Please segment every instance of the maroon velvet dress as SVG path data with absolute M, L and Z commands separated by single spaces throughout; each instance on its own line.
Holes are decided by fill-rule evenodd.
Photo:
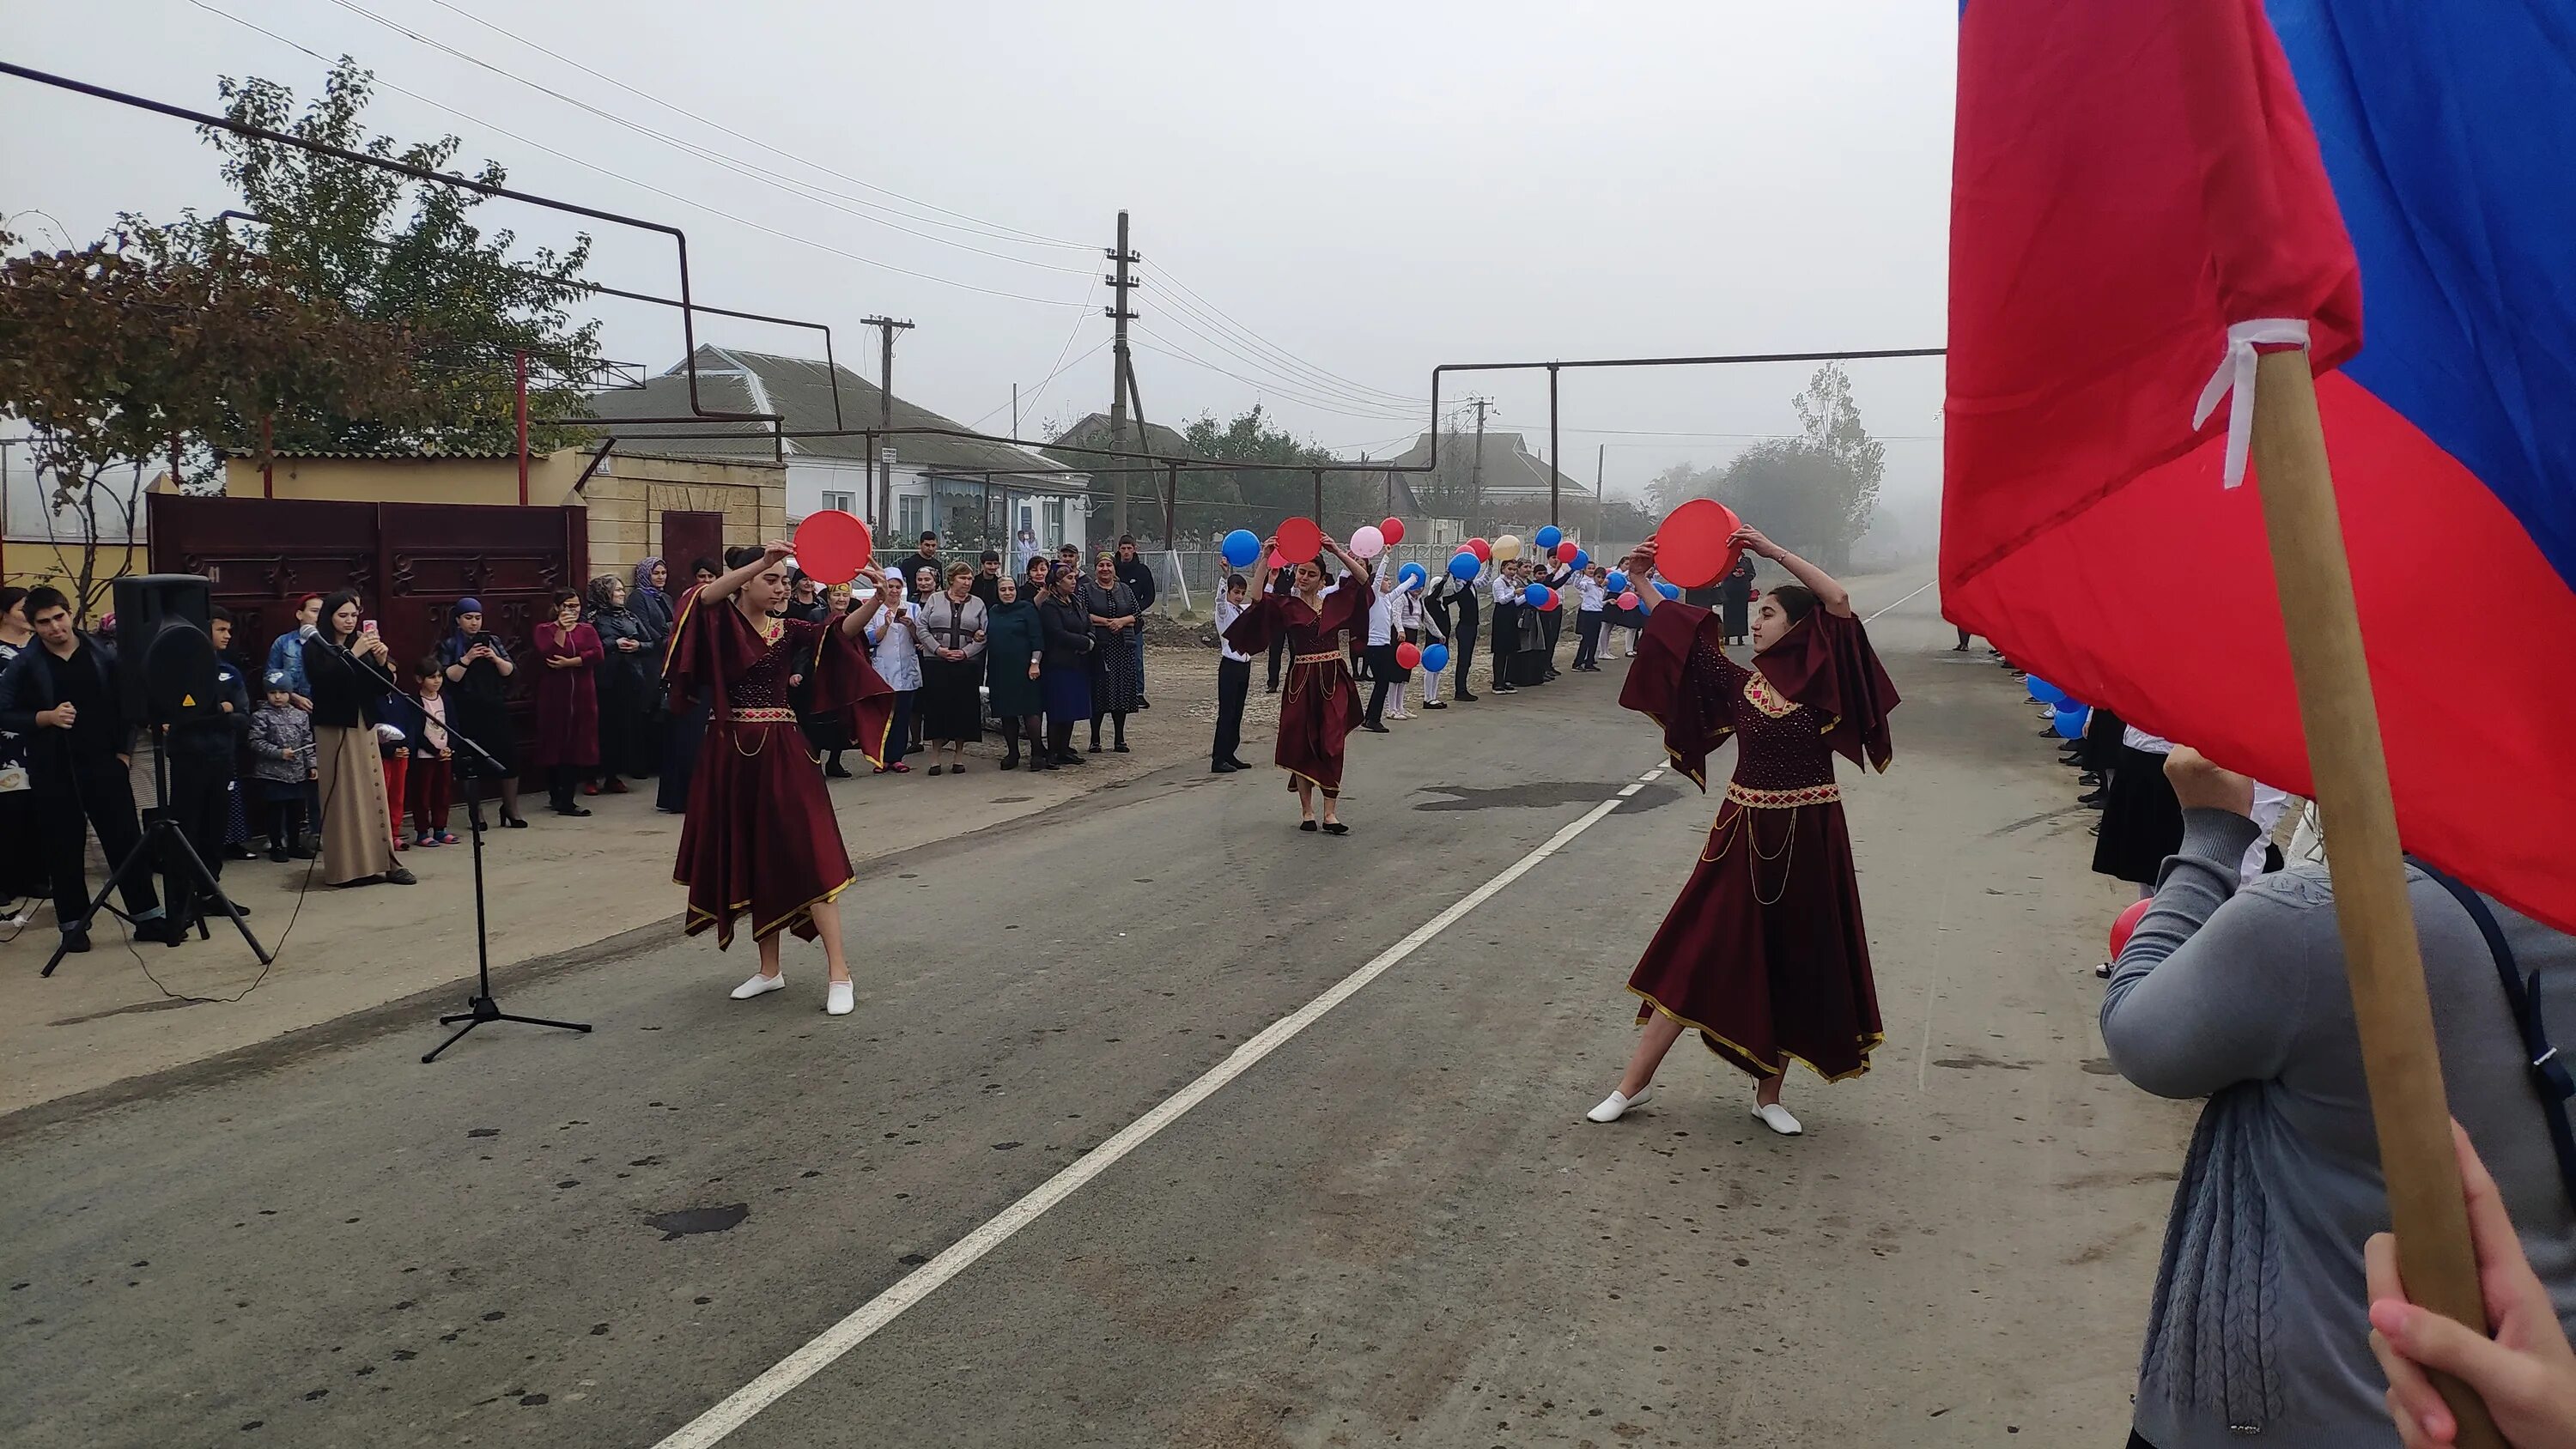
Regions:
M 530 761 L 537 767 L 593 767 L 599 762 L 599 735 L 596 676 L 606 652 L 594 628 L 580 621 L 567 630 L 551 620 L 537 624 L 532 632 L 536 658 L 538 731 Z M 548 659 L 577 656 L 585 662 L 578 668 L 555 668 Z
M 1738 744 L 1737 765 L 1695 868 L 1629 980 L 1644 1020 L 1656 1010 L 1699 1032 L 1711 1051 L 1756 1077 L 1769 1077 L 1800 1061 L 1830 1081 L 1860 1075 L 1883 1037 L 1852 856 L 1832 760 L 1837 751 L 1884 771 L 1892 755 L 1884 716 L 1899 701 L 1858 620 L 1817 609 L 1747 668 L 1723 654 L 1723 620 L 1702 608 L 1667 602 L 1651 610 L 1620 702 L 1657 719 L 1674 766 L 1704 788 L 1706 755 L 1731 734 Z
M 749 912 L 755 941 L 788 929 L 807 941 L 814 938 L 813 907 L 836 898 L 855 876 L 825 785 L 819 757 L 810 753 L 789 698 L 789 675 L 801 672 L 812 684 L 809 713 L 838 716 L 872 763 L 881 762 L 893 712 L 893 694 L 863 653 L 830 621 L 772 620 L 758 631 L 729 599 L 701 607 L 695 588 L 679 602 L 664 671 L 681 709 L 702 696 L 713 706 L 691 784 L 674 878 L 689 888 L 688 934 L 715 929 L 720 949 L 731 944 L 736 916 Z
M 1347 734 L 1361 723 L 1363 712 L 1356 685 L 1340 635 L 1365 619 L 1373 582 L 1367 572 L 1346 572 L 1313 608 L 1295 595 L 1262 594 L 1227 630 L 1226 640 L 1247 656 L 1266 652 L 1273 638 L 1285 636 L 1292 663 L 1282 688 L 1274 760 L 1294 777 L 1310 781 L 1331 798 L 1339 795 Z

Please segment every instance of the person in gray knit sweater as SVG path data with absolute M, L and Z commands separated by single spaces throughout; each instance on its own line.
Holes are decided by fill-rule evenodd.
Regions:
M 2239 888 L 2239 864 L 2255 838 L 2251 782 L 2178 747 L 2166 766 L 2184 810 L 2184 842 L 2164 865 L 2152 904 L 2114 966 L 2099 1018 L 2112 1063 L 2129 1082 L 2165 1098 L 2208 1097 L 2181 1170 L 2150 1309 L 2135 1405 L 2132 1445 L 2188 1449 L 2258 1442 L 2287 1449 L 2371 1449 L 2400 1443 L 2384 1400 L 2388 1385 L 2372 1356 L 2363 1244 L 2389 1224 L 2328 871 L 2302 863 Z M 2449 1106 L 2492 1171 L 2504 1206 L 2562 1322 L 2576 1321 L 2576 1220 L 2493 958 L 2471 915 L 2435 880 L 2410 865 L 2407 888 L 2421 943 Z M 2489 901 L 2522 972 L 2536 975 L 2543 1001 L 2566 1004 L 2576 983 L 2576 940 Z M 2576 1045 L 2576 1013 L 2561 1005 L 2560 1037 Z

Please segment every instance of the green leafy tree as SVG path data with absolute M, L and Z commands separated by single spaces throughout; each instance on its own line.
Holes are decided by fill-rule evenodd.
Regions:
M 514 353 L 529 355 L 532 446 L 544 450 L 582 439 L 584 431 L 568 423 L 586 412 L 584 385 L 598 370 L 596 319 L 575 322 L 572 309 L 589 295 L 580 280 L 591 242 L 585 233 L 566 249 L 539 247 L 514 260 L 518 237 L 508 228 L 486 233 L 471 218 L 485 196 L 209 126 L 204 134 L 222 155 L 222 173 L 264 225 L 194 217 L 168 234 L 180 255 L 207 260 L 246 250 L 262 258 L 280 283 L 306 299 L 338 305 L 364 321 L 402 328 L 413 338 L 412 371 L 432 405 L 412 417 L 348 413 L 318 396 L 287 399 L 273 419 L 278 447 L 353 449 L 505 449 L 515 442 Z M 409 145 L 370 131 L 364 122 L 373 76 L 344 57 L 300 114 L 289 88 L 260 78 L 221 81 L 227 118 L 347 150 L 450 175 L 462 142 L 454 136 Z M 472 179 L 503 185 L 505 169 L 487 159 Z
M 0 413 L 26 421 L 35 465 L 50 485 L 48 521 L 69 517 L 74 537 L 56 539 L 76 560 L 73 581 L 84 616 L 94 608 L 123 564 L 123 543 L 134 536 L 142 470 L 198 439 L 224 450 L 257 452 L 255 420 L 301 406 L 396 423 L 417 416 L 423 401 L 410 384 L 407 338 L 401 328 L 359 318 L 328 300 L 303 296 L 264 258 L 237 255 L 210 261 L 172 255 L 153 237 L 122 231 L 80 250 L 10 255 L 0 265 Z M 0 234 L 0 255 L 13 250 L 13 239 Z M 106 560 L 102 544 L 114 544 L 118 557 Z
M 1806 390 L 1793 399 L 1805 430 L 1805 447 L 1835 465 L 1841 475 L 1829 488 L 1836 515 L 1820 542 L 1830 568 L 1846 567 L 1851 546 L 1867 530 L 1874 515 L 1884 473 L 1885 446 L 1868 433 L 1853 400 L 1848 376 L 1838 363 L 1827 363 L 1813 375 Z
M 1222 425 L 1205 413 L 1183 431 L 1195 453 L 1214 461 L 1274 464 L 1303 469 L 1340 467 L 1345 461 L 1328 450 L 1273 426 L 1259 404 Z M 1310 513 L 1315 505 L 1312 473 L 1263 470 L 1234 470 L 1229 477 L 1244 506 L 1239 524 L 1261 533 L 1281 519 Z M 1340 532 L 1383 516 L 1383 481 L 1371 474 L 1326 473 L 1323 522 L 1328 531 Z

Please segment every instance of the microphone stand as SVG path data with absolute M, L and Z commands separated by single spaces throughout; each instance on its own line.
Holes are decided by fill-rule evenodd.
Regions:
M 502 1021 L 590 1033 L 594 1028 L 588 1024 L 518 1015 L 501 1011 L 491 983 L 483 860 L 485 824 L 481 811 L 481 785 L 486 767 L 497 774 L 501 765 L 482 745 L 450 724 L 440 726 L 457 749 L 453 753 L 458 763 L 464 763 L 468 750 L 480 763 L 465 778 L 464 798 L 471 842 L 472 873 L 475 901 L 479 985 L 465 1012 L 441 1016 L 438 1025 L 458 1027 L 444 1042 L 420 1058 L 425 1065 L 431 1062 L 481 1024 Z M 392 692 L 411 702 L 425 721 L 428 713 L 418 697 L 396 687 Z M 397 805 L 395 828 L 400 829 L 399 809 Z

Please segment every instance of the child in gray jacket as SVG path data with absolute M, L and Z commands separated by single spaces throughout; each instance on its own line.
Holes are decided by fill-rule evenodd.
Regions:
M 254 758 L 253 774 L 269 825 L 271 861 L 314 858 L 314 851 L 303 843 L 303 811 L 308 782 L 316 777 L 314 739 L 309 715 L 294 703 L 291 678 L 283 671 L 270 671 L 266 678 L 266 699 L 251 718 L 248 742 Z

